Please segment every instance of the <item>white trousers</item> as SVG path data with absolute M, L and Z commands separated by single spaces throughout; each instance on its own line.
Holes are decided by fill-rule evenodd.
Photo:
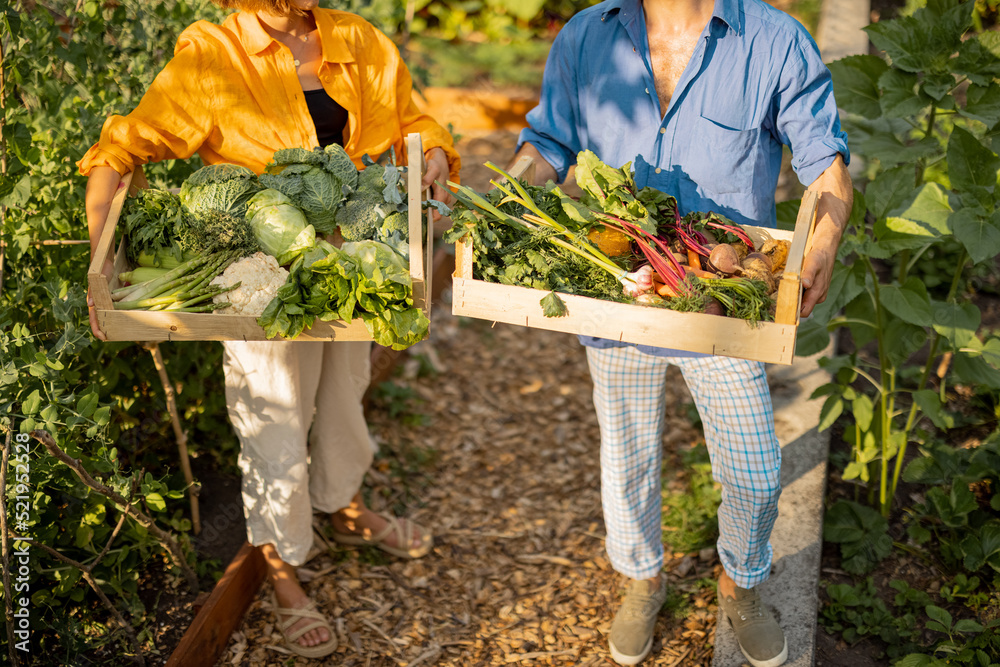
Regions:
M 375 448 L 364 418 L 361 399 L 369 384 L 371 342 L 288 342 L 224 342 L 224 368 L 228 414 L 242 446 L 238 461 L 242 474 L 242 492 L 249 542 L 256 546 L 272 543 L 283 561 L 295 566 L 304 563 L 312 544 L 312 511 L 334 512 L 349 505 L 373 459 Z

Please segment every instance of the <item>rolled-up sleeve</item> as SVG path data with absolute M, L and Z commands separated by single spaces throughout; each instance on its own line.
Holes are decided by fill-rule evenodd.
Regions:
M 850 160 L 847 136 L 841 129 L 830 71 L 823 62 L 815 42 L 806 35 L 792 41 L 780 76 L 774 101 L 775 133 L 781 143 L 788 145 L 792 153 L 792 165 L 799 179 L 805 186 L 809 185 L 832 164 L 837 154 L 841 154 L 847 164 Z
M 178 41 L 174 56 L 157 76 L 134 110 L 126 116 L 111 115 L 104 124 L 98 143 L 91 147 L 77 165 L 81 174 L 86 175 L 96 166 L 110 166 L 121 174 L 133 170 L 135 166 L 167 159 L 187 158 L 193 155 L 205 141 L 214 126 L 211 108 L 211 92 L 203 89 L 205 67 L 212 66 L 205 61 L 204 50 L 199 42 L 182 34 Z
M 577 69 L 582 57 L 576 53 L 575 41 L 572 36 L 572 22 L 557 35 L 546 62 L 539 105 L 528 113 L 527 118 L 529 126 L 522 131 L 519 138 L 518 149 L 526 142 L 532 144 L 557 173 L 560 181 L 565 180 L 569 167 L 576 163 L 576 154 L 582 150 L 579 135 L 579 101 L 577 81 Z

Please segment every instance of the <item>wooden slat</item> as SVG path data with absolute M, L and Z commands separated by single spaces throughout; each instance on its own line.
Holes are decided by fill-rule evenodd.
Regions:
M 88 282 L 90 289 L 90 293 L 98 310 L 112 308 L 112 302 L 108 280 L 102 273 L 106 258 L 110 256 L 113 246 L 116 226 L 126 197 L 129 192 L 133 176 L 131 171 L 122 178 L 119 188 L 113 198 L 98 244 L 88 271 Z
M 247 609 L 257 594 L 266 574 L 266 563 L 259 549 L 245 543 L 215 586 L 208 600 L 198 613 L 167 662 L 166 667 L 213 667 L 227 647 L 231 635 L 241 623 Z
M 268 340 L 254 317 L 213 313 L 206 319 L 205 314 L 152 311 L 136 311 L 98 310 L 98 320 L 102 330 L 108 333 L 109 339 L 154 342 L 212 340 L 218 341 L 233 340 L 258 341 Z M 371 341 L 370 336 L 363 322 L 358 320 L 347 323 L 338 320 L 329 322 L 316 321 L 312 327 L 304 331 L 296 340 Z M 120 337 L 111 339 L 112 333 Z
M 549 330 L 586 335 L 634 343 L 783 364 L 791 363 L 794 346 L 796 326 L 765 322 L 753 327 L 741 319 L 696 313 L 680 313 L 662 308 L 619 303 L 575 295 L 558 294 L 569 310 L 565 317 L 549 318 L 544 316 L 539 302 L 548 292 L 522 287 L 508 286 L 476 280 L 469 280 L 456 276 L 453 280 L 453 314 Z
M 407 190 L 410 272 L 413 283 L 414 304 L 420 307 L 425 307 L 424 260 L 420 243 L 423 233 L 422 225 L 421 188 L 421 182 L 424 171 L 424 158 L 420 134 L 412 133 L 407 136 L 406 144 L 407 156 Z
M 801 272 L 805 254 L 811 239 L 816 220 L 819 196 L 816 192 L 807 190 L 803 198 L 798 212 L 795 229 L 785 267 L 779 286 L 776 304 L 775 321 L 782 324 L 798 325 L 800 314 L 802 293 Z

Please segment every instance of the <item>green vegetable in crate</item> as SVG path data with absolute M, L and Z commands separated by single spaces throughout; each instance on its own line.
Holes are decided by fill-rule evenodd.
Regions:
M 258 182 L 256 174 L 247 167 L 224 163 L 203 167 L 187 178 L 182 185 L 180 192 L 180 202 L 189 214 L 196 216 L 211 210 L 218 211 L 240 218 L 245 216 L 247 203 L 262 187 Z
M 362 320 L 376 343 L 399 350 L 411 346 L 426 336 L 430 324 L 423 311 L 413 305 L 411 280 L 405 260 L 388 245 L 374 241 L 347 243 L 340 249 L 327 245 L 311 249 L 291 266 L 289 278 L 258 320 L 269 338 L 280 335 L 286 338 L 294 338 L 317 320 Z
M 305 250 L 316 245 L 316 233 L 314 227 L 308 223 L 302 212 L 281 192 L 271 189 L 266 189 L 255 195 L 248 204 L 247 217 L 253 233 L 263 250 L 277 259 L 280 266 L 288 265 Z
M 115 310 L 157 310 L 191 312 L 208 312 L 229 306 L 229 303 L 210 303 L 214 296 L 239 287 L 239 283 L 226 287 L 211 285 L 211 281 L 239 256 L 238 252 L 224 251 L 191 259 L 153 279 L 117 289 L 111 293 Z
M 304 213 L 309 223 L 322 234 L 331 234 L 335 228 L 335 216 L 343 201 L 357 187 L 358 171 L 343 148 L 335 143 L 323 148 L 308 150 L 301 148 L 283 149 L 276 152 L 273 159 L 259 179 L 262 186 L 279 191 Z
M 202 255 L 222 250 L 236 251 L 241 256 L 247 256 L 259 251 L 260 247 L 249 221 L 244 217 L 237 217 L 221 211 L 209 209 L 196 214 L 185 216 L 185 226 L 181 229 L 178 242 L 185 254 Z
M 166 191 L 153 189 L 143 189 L 138 192 L 136 196 L 127 198 L 122 217 L 123 221 L 123 229 L 128 240 L 126 244 L 126 257 L 132 265 L 140 264 L 140 257 L 144 255 L 151 256 L 155 255 L 162 261 L 169 255 L 175 263 L 180 261 L 182 253 L 177 234 L 186 226 L 183 209 L 179 197 Z
M 345 240 L 352 241 L 375 240 L 387 242 L 393 234 L 399 234 L 399 240 L 408 240 L 407 207 L 401 188 L 400 170 L 391 164 L 385 166 L 375 163 L 367 155 L 362 158 L 366 166 L 359 174 L 356 190 L 348 196 L 342 208 L 337 212 L 336 221 Z

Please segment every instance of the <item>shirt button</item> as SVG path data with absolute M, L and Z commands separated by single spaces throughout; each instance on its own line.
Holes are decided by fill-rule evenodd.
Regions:
M 663 129 L 662 126 L 659 131 L 661 135 L 662 134 L 665 134 L 666 131 L 664 127 Z
M 647 87 L 645 90 L 646 95 L 647 94 L 649 94 L 649 91 Z
M 656 168 L 655 171 L 656 174 L 660 174 L 662 170 L 661 168 Z

